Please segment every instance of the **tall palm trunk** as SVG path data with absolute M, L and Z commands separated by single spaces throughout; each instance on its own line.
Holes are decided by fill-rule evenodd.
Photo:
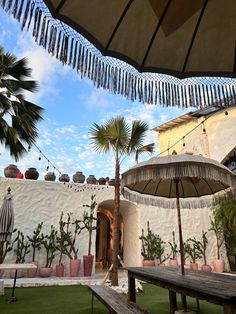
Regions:
M 114 206 L 113 223 L 113 244 L 112 261 L 113 267 L 111 280 L 112 284 L 112 286 L 118 286 L 118 262 L 119 242 L 119 236 L 120 206 L 120 165 L 118 156 L 118 152 L 116 153 L 115 178 L 115 196 L 114 198 L 115 202 Z

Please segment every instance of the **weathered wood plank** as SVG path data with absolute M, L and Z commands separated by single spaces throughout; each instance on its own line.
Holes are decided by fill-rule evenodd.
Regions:
M 124 314 L 135 314 L 133 313 L 142 314 L 147 314 L 148 312 L 140 308 L 137 304 L 130 301 L 126 299 L 117 293 L 117 292 L 110 288 L 106 286 L 94 285 L 90 285 L 92 286 L 88 286 L 88 287 L 91 291 L 111 312 L 111 313 Z

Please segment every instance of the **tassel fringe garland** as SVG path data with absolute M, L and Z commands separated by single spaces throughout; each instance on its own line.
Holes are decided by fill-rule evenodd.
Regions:
M 21 23 L 21 29 L 27 28 L 27 31 L 32 26 L 32 34 L 36 42 L 54 56 L 61 61 L 63 65 L 66 64 L 77 70 L 81 77 L 87 77 L 92 80 L 96 87 L 106 89 L 115 94 L 120 94 L 129 100 L 136 101 L 147 104 L 159 104 L 165 106 L 176 106 L 185 108 L 189 107 L 202 108 L 211 105 L 223 107 L 227 107 L 236 102 L 236 86 L 235 82 L 221 84 L 222 82 L 212 84 L 212 81 L 200 83 L 201 77 L 196 84 L 193 79 L 187 79 L 184 81 L 180 81 L 175 78 L 151 73 L 140 73 L 130 66 L 119 60 L 102 56 L 99 52 L 80 35 L 63 23 L 53 19 L 42 0 L 0 0 L 2 8 Z

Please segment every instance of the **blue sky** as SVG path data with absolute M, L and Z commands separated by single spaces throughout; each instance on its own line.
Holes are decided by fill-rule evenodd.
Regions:
M 36 103 L 44 108 L 44 121 L 38 124 L 39 135 L 37 144 L 44 153 L 56 166 L 63 173 L 67 173 L 71 176 L 77 171 L 82 171 L 86 176 L 93 174 L 98 178 L 107 176 L 114 177 L 114 164 L 112 155 L 99 155 L 93 151 L 88 135 L 88 130 L 94 122 L 100 124 L 113 117 L 123 115 L 130 122 L 136 119 L 141 119 L 149 123 L 150 129 L 169 120 L 187 112 L 177 108 L 164 108 L 160 106 L 146 105 L 136 102 L 132 102 L 118 95 L 112 95 L 108 91 L 94 87 L 91 81 L 82 78 L 73 70 L 62 64 L 36 44 L 30 33 L 20 31 L 20 24 L 0 8 L 0 44 L 8 51 L 14 54 L 19 58 L 28 57 L 29 65 L 33 70 L 32 77 L 40 83 L 40 90 L 35 94 L 27 95 L 27 99 Z M 9 153 L 4 147 L 0 147 L 0 175 L 3 175 L 4 168 L 10 163 L 15 163 L 23 173 L 29 167 L 36 167 L 40 173 L 41 180 L 46 172 L 47 161 L 43 158 L 39 161 L 39 152 L 34 148 L 17 163 L 10 157 Z M 157 145 L 157 134 L 150 130 L 147 136 L 146 143 L 155 142 Z M 132 157 L 126 159 L 121 166 L 123 171 L 135 164 Z M 143 159 L 150 158 L 146 154 Z M 158 153 L 158 144 L 156 150 Z

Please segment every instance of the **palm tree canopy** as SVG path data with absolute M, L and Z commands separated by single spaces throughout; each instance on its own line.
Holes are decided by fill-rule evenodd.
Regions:
M 0 142 L 10 151 L 10 155 L 15 157 L 16 161 L 27 151 L 25 145 L 31 146 L 35 141 L 38 134 L 36 123 L 42 119 L 43 108 L 33 103 L 26 100 L 24 96 L 23 91 L 37 92 L 38 86 L 37 82 L 29 79 L 31 76 L 31 69 L 27 67 L 27 59 L 25 58 L 19 60 L 18 61 L 14 55 L 4 51 L 3 47 L 0 46 Z M 10 116 L 11 123 L 9 123 L 9 118 Z
M 126 121 L 124 117 L 119 116 L 109 120 L 103 125 L 99 125 L 95 122 L 91 128 L 90 128 L 89 132 L 92 143 L 95 150 L 100 153 L 108 153 L 109 151 L 113 151 L 119 154 L 119 156 L 124 155 L 129 155 L 135 153 L 138 155 L 142 153 L 147 152 L 152 153 L 154 150 L 154 143 L 144 146 L 145 135 L 148 130 L 148 124 L 140 120 L 133 121 L 131 127 L 129 125 Z

